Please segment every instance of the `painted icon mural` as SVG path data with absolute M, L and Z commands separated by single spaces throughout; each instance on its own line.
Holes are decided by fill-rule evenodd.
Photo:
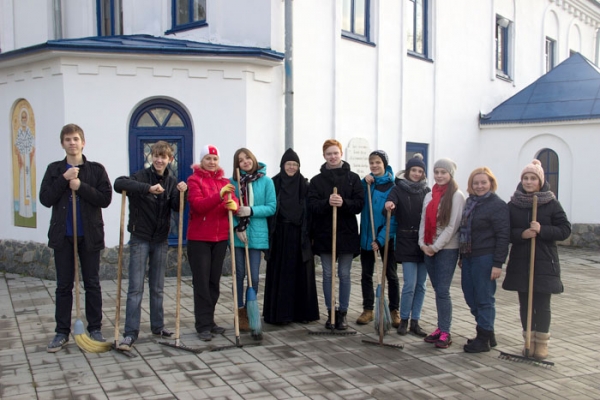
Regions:
M 27 100 L 21 99 L 16 104 L 13 110 L 12 121 L 13 165 L 13 187 L 14 209 L 14 225 L 17 226 L 36 228 L 36 179 L 35 156 L 35 118 L 31 106 Z

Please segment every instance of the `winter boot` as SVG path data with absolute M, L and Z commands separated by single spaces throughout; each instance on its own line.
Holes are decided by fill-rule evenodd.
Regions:
M 348 329 L 347 318 L 347 311 L 343 311 L 337 310 L 336 312 L 335 329 L 338 330 L 344 330 Z
M 531 335 L 530 342 L 530 346 L 528 355 L 529 357 L 533 357 L 535 353 L 536 347 L 536 336 L 535 338 L 536 332 L 532 330 Z M 523 356 L 526 356 L 526 347 L 525 349 L 526 343 L 526 331 L 523 331 L 524 345 L 522 352 Z
M 362 313 L 356 321 L 357 324 L 361 325 L 365 325 L 374 320 L 374 314 L 373 310 L 370 310 L 364 309 Z
M 417 336 L 422 337 L 426 337 L 427 333 L 419 326 L 419 320 L 410 319 L 410 332 L 411 332 Z
M 493 331 L 489 331 L 489 346 L 492 348 L 497 346 L 497 342 L 495 336 L 495 332 Z M 474 338 L 470 339 L 467 339 L 467 344 L 469 344 L 476 339 Z M 478 326 L 476 328 L 479 332 L 479 326 Z
M 334 328 L 331 323 L 331 310 L 328 310 L 328 316 L 327 320 L 325 324 L 325 329 L 331 330 L 334 329 Z
M 548 346 L 550 335 L 550 333 L 535 332 L 535 340 L 536 344 L 534 353 L 533 354 L 534 358 L 538 360 L 545 360 L 548 356 Z
M 246 308 L 239 308 L 238 310 L 239 330 L 242 332 L 246 332 L 250 331 L 249 323 Z
M 468 353 L 472 353 L 489 352 L 490 350 L 490 338 L 489 340 L 490 335 L 494 331 L 487 331 L 483 329 L 478 326 L 477 329 L 477 336 L 473 340 L 469 342 L 463 347 L 464 351 Z
M 399 328 L 401 320 L 399 310 L 391 310 L 392 327 L 397 328 Z
M 406 335 L 408 330 L 408 320 L 401 320 L 399 326 L 397 330 L 397 333 L 400 335 Z

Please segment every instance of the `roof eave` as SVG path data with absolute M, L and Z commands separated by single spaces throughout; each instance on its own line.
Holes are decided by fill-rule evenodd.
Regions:
M 551 119 L 519 121 L 491 121 L 485 122 L 481 120 L 479 122 L 480 129 L 505 128 L 510 128 L 526 126 L 546 126 L 569 125 L 573 125 L 596 124 L 600 123 L 600 115 L 595 115 L 588 118 L 581 117 L 577 118 Z

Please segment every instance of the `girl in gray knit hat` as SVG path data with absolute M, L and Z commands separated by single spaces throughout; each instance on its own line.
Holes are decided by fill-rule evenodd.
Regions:
M 425 196 L 419 232 L 419 246 L 425 254 L 425 263 L 429 277 L 435 292 L 436 307 L 438 314 L 438 322 L 436 330 L 424 338 L 425 342 L 434 343 L 437 348 L 446 348 L 452 343 L 450 331 L 452 316 L 452 304 L 450 294 L 450 286 L 457 263 L 459 252 L 459 242 L 458 231 L 465 202 L 465 195 L 460 191 L 454 177 L 456 165 L 451 159 L 439 159 L 434 165 L 434 176 L 435 184 L 430 192 Z

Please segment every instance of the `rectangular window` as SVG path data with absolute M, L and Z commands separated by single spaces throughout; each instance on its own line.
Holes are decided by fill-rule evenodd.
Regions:
M 369 10 L 370 0 L 343 0 L 342 5 L 342 35 L 348 37 L 369 42 Z
M 122 7 L 121 0 L 96 0 L 97 12 L 98 36 L 111 36 L 123 34 L 122 17 Z
M 428 12 L 428 0 L 406 0 L 407 49 L 409 53 L 419 55 L 428 58 L 428 22 L 427 18 Z
M 546 37 L 545 44 L 545 54 L 546 68 L 546 72 L 548 72 L 554 68 L 555 64 L 555 55 L 556 41 L 548 37 Z
M 507 19 L 500 16 L 496 16 L 496 28 L 495 32 L 496 52 L 496 70 L 499 77 L 510 78 L 509 69 L 509 31 L 510 21 Z
M 186 29 L 199 26 L 206 24 L 206 0 L 172 0 L 172 7 L 173 29 Z

